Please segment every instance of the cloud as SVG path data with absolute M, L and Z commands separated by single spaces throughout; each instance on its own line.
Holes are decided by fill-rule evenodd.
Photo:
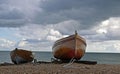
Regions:
M 16 36 L 22 39 L 20 40 L 19 40 L 15 46 L 15 47 L 29 49 L 37 51 L 37 50 L 44 51 L 51 51 L 52 49 L 52 47 L 55 41 L 66 36 L 68 36 L 61 33 L 57 30 L 54 30 L 53 26 L 52 25 L 48 25 L 44 26 L 35 24 L 33 25 L 29 24 L 29 27 L 28 25 L 23 27 L 21 27 L 17 30 L 17 34 Z
M 100 34 L 104 35 L 104 38 L 103 39 L 107 38 L 109 40 L 120 40 L 120 33 L 119 35 L 120 29 L 119 31 L 120 27 L 120 17 L 112 17 L 108 19 L 103 21 L 99 24 L 100 25 L 96 27 L 96 31 L 99 35 Z
M 75 30 L 79 30 L 79 25 L 81 25 L 78 21 L 72 20 L 69 20 L 65 21 L 54 24 L 54 29 L 59 30 L 61 33 L 66 34 L 73 34 Z
M 30 24 L 19 28 L 18 30 L 18 34 L 15 36 L 21 37 L 23 39 L 44 39 L 48 33 L 50 29 L 49 27 L 51 26 L 46 26 L 33 24 Z
M 53 30 L 55 29 L 51 29 L 49 34 L 51 34 L 47 36 L 47 40 L 56 41 L 57 40 L 61 37 L 62 37 L 61 33 L 58 31 Z
M 120 40 L 120 33 L 119 35 L 120 30 L 119 32 L 120 26 L 120 17 L 111 17 L 103 21 L 96 23 L 99 24 L 93 27 L 93 28 L 82 30 L 78 30 L 80 35 L 84 36 L 87 40 L 94 42 L 108 41 L 113 40 Z
M 68 34 L 64 34 L 58 29 L 55 28 L 60 26 L 54 26 L 54 24 L 50 24 L 43 26 L 44 25 L 32 24 L 28 24 L 28 25 L 18 28 L 18 33 L 15 35 L 22 38 L 23 39 L 36 39 L 43 40 L 41 39 L 46 40 L 47 38 L 54 37 L 58 39 L 67 35 Z
M 39 1 L 37 0 L 36 1 L 30 0 L 20 1 L 12 0 L 8 0 L 6 1 L 2 1 L 1 5 L 0 6 L 1 11 L 0 12 L 0 27 L 20 27 L 26 25 L 28 23 L 30 23 L 33 18 L 35 14 L 35 11 L 39 10 L 39 7 L 37 10 L 37 3 L 39 3 Z
M 25 24 L 27 20 L 24 18 L 24 14 L 19 10 L 16 8 L 12 8 L 14 7 L 9 6 L 8 2 L 6 3 L 4 3 L 0 5 L 0 10 L 1 8 L 0 15 L 0 26 L 3 27 L 14 27 L 21 26 Z
M 52 48 L 53 42 L 51 42 L 47 40 L 31 39 L 26 39 L 24 40 L 20 40 L 16 45 L 17 48 L 22 48 L 27 50 L 38 51 L 52 51 Z
M 87 40 L 87 45 L 88 43 L 87 48 L 87 52 L 120 52 L 120 45 L 119 47 L 120 41 L 119 42 L 120 38 L 120 33 L 119 35 L 120 30 L 119 32 L 120 26 L 120 17 L 112 17 L 110 18 L 100 22 L 98 25 L 99 26 L 96 26 L 90 30 L 91 29 L 87 30 L 90 32 L 87 32 L 88 33 L 90 34 L 86 34 L 86 30 L 85 32 L 84 30 L 85 35 L 84 35 Z M 90 33 L 91 31 L 93 33 Z
M 36 13 L 36 17 L 35 18 L 34 23 L 39 24 L 54 24 L 59 23 L 64 21 L 73 20 L 77 21 L 78 22 L 82 24 L 79 24 L 79 29 L 86 29 L 91 28 L 96 25 L 97 25 L 96 23 L 101 21 L 105 21 L 104 20 L 109 18 L 112 17 L 120 16 L 119 11 L 120 13 L 119 6 L 119 1 L 102 1 L 104 0 L 98 1 L 99 0 L 85 1 L 87 0 L 82 1 L 74 0 L 76 1 L 68 0 L 55 0 L 49 1 L 50 0 L 45 0 L 41 2 L 40 7 L 43 11 L 41 12 Z
M 77 23 L 80 23 L 74 20 L 68 20 L 70 21 L 66 21 L 55 24 L 48 24 L 44 25 L 34 24 L 30 24 L 17 28 L 9 28 L 9 30 L 14 31 L 15 31 L 14 34 L 15 39 L 19 38 L 13 45 L 9 45 L 9 49 L 17 47 L 20 48 L 28 49 L 33 50 L 47 51 L 51 51 L 52 49 L 52 47 L 55 41 L 61 38 L 65 37 L 69 35 L 74 34 L 74 27 L 76 27 L 78 28 L 78 25 L 76 25 L 74 26 L 73 23 L 79 24 Z M 87 51 L 90 52 L 90 51 L 97 52 L 97 51 L 100 52 L 105 51 L 103 52 L 110 51 L 119 51 L 119 32 L 119 17 L 112 17 L 110 18 L 105 20 L 98 23 L 98 26 L 94 26 L 96 27 L 90 29 L 80 30 L 78 29 L 78 34 L 86 39 L 87 43 Z M 7 30 L 8 29 L 4 30 L 7 31 Z M 13 40 L 14 42 L 14 39 Z
M 42 10 L 38 7 L 41 0 L 34 0 L 36 1 L 30 0 L 19 1 L 13 0 L 9 0 L 9 6 L 13 8 L 15 8 L 22 12 L 25 16 L 25 18 L 30 19 L 28 18 L 32 19 L 37 11 L 41 11 Z
M 21 1 L 13 0 L 1 0 L 0 3 L 0 26 L 1 28 L 5 27 L 5 30 L 1 29 L 1 38 L 4 38 L 6 41 L 2 40 L 0 41 L 2 45 L 1 47 L 4 48 L 5 45 L 8 44 L 7 48 L 11 49 L 13 47 L 29 48 L 33 50 L 39 50 L 37 49 L 44 50 L 51 50 L 52 45 L 56 40 L 69 35 L 74 34 L 74 31 L 77 30 L 79 35 L 85 38 L 87 41 L 88 46 L 87 51 L 97 51 L 95 50 L 98 46 L 99 47 L 98 51 L 119 51 L 119 44 L 120 36 L 119 31 L 120 27 L 120 11 L 119 7 L 120 5 L 120 1 L 118 0 L 105 0 L 107 1 L 102 0 L 98 1 L 99 0 L 89 0 L 91 1 L 85 0 L 74 0 L 76 1 L 70 0 L 23 0 L 25 1 L 19 0 Z M 13 44 L 8 42 L 14 42 L 13 43 Z M 117 41 L 116 43 L 114 42 Z M 107 44 L 109 45 L 104 45 Z
M 95 0 L 90 0 L 92 1 L 84 0 L 81 1 L 77 0 L 73 1 L 73 0 L 38 0 L 27 0 L 21 1 L 11 0 L 7 0 L 5 1 L 1 0 L 0 10 L 1 8 L 0 15 L 0 21 L 2 22 L 0 26 L 3 27 L 19 27 L 30 24 L 34 24 L 45 25 L 52 24 L 57 25 L 55 24 L 60 23 L 66 21 L 73 20 L 77 22 L 78 22 L 78 26 L 80 30 L 89 29 L 99 24 L 96 24 L 96 22 L 99 22 L 109 18 L 112 17 L 120 16 L 120 12 L 119 8 L 120 2 L 116 0 L 114 1 L 110 0 L 109 2 L 107 1 L 99 0 L 101 1 Z M 3 23 L 6 22 L 8 23 Z M 14 20 L 15 19 L 17 20 Z
M 43 11 L 42 12 L 38 12 L 36 15 L 34 20 L 33 21 L 34 23 L 39 24 L 55 24 L 66 21 L 73 20 L 74 20 L 80 23 L 80 22 L 83 23 L 84 21 L 84 23 L 88 21 L 87 18 L 91 15 L 93 14 L 94 10 L 93 8 L 85 7 L 81 7 L 81 2 L 77 1 L 67 0 L 66 1 L 60 0 L 54 0 L 50 1 L 46 0 L 44 1 L 40 4 L 40 8 L 41 7 Z M 86 24 L 78 24 L 80 29 L 89 28 L 87 27 L 86 26 Z M 88 25 L 88 23 L 87 26 L 89 26 L 90 26 L 90 24 Z
M 118 40 L 115 41 L 113 40 L 109 41 L 101 42 L 88 42 L 90 41 L 86 42 L 90 45 L 88 45 L 86 51 L 89 52 L 111 52 L 113 53 L 118 52 L 116 53 L 120 52 L 120 48 L 119 50 L 120 46 L 119 45 L 120 41 Z
M 14 47 L 15 43 L 15 42 L 7 39 L 1 38 L 0 39 L 0 50 L 5 50 L 3 49 L 8 50 L 10 50 Z

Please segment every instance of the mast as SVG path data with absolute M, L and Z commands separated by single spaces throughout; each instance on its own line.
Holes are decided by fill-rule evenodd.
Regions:
M 76 29 L 75 31 L 75 35 L 77 35 L 78 34 Z
M 75 57 L 77 53 L 77 39 L 76 41 L 77 37 L 78 34 L 76 29 L 75 32 L 75 48 L 74 52 L 75 50 L 74 57 Z

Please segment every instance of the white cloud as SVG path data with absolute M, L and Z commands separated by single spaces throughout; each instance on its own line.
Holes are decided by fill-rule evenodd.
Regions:
M 47 51 L 51 51 L 52 49 L 52 48 L 54 41 L 55 41 L 66 36 L 68 36 L 69 35 L 65 35 L 65 32 L 70 35 L 73 34 L 74 30 L 73 24 L 77 24 L 79 23 L 73 20 L 69 20 L 67 21 L 62 22 L 55 24 L 47 24 L 43 26 L 44 25 L 30 24 L 29 24 L 25 26 L 21 27 L 17 29 L 17 36 L 18 36 L 22 39 L 18 42 L 17 46 L 21 48 L 24 48 L 34 50 Z M 79 33 L 81 36 L 84 35 L 84 39 L 85 37 L 88 42 L 87 43 L 87 52 L 111 52 L 109 51 L 114 52 L 119 51 L 119 41 L 113 41 L 117 39 L 112 38 L 112 36 L 107 34 L 111 34 L 115 36 L 114 33 L 117 31 L 118 31 L 119 27 L 119 23 L 117 24 L 116 25 L 116 21 L 119 21 L 119 19 L 114 17 L 115 18 L 111 18 L 107 20 L 103 21 L 99 24 L 99 26 L 92 28 L 94 29 L 84 30 L 79 30 Z M 112 24 L 108 23 L 111 22 L 112 22 Z M 115 35 L 120 35 L 118 34 L 120 33 L 117 34 Z M 115 24 L 114 22 L 115 19 Z M 110 32 L 111 31 L 113 32 Z M 116 36 L 117 37 L 119 36 Z
M 114 46 L 116 49 L 116 50 L 120 52 L 120 41 L 116 42 L 115 42 Z
M 61 36 L 60 32 L 58 31 L 53 30 L 55 29 L 51 29 L 50 32 L 51 35 L 57 36 Z
M 17 36 L 18 36 L 25 39 L 44 39 L 48 33 L 49 31 L 49 27 L 40 25 L 32 24 L 30 24 L 19 28 Z
M 73 34 L 76 29 L 80 35 L 85 37 L 88 42 L 88 50 L 86 51 L 94 51 L 98 52 L 105 51 L 105 52 L 110 51 L 120 51 L 119 43 L 120 37 L 120 17 L 110 17 L 113 16 L 119 16 L 120 12 L 119 5 L 120 7 L 119 1 L 109 1 L 109 4 L 108 1 L 100 1 L 94 0 L 90 1 L 82 0 L 83 1 L 78 0 L 72 1 L 74 0 L 23 0 L 4 0 L 0 1 L 0 27 L 5 27 L 7 29 L 6 30 L 1 29 L 0 47 L 6 49 L 11 49 L 16 43 L 16 46 L 28 49 L 36 50 L 38 49 L 42 50 L 46 49 L 47 50 L 51 50 L 52 45 L 54 42 L 56 40 L 69 35 Z M 7 30 L 9 26 L 14 28 L 11 31 Z M 96 22 L 100 22 L 97 25 Z M 15 37 L 14 33 L 15 34 L 17 35 Z M 95 49 L 98 48 L 97 50 Z
M 47 40 L 49 40 L 54 41 L 60 39 L 54 36 L 47 36 Z
M 27 41 L 22 40 L 21 42 L 20 40 L 17 46 L 18 47 L 25 47 L 27 43 Z
M 53 38 L 55 38 L 55 40 L 63 37 L 66 37 L 68 35 L 62 34 L 59 30 L 59 29 L 57 31 L 56 27 L 58 27 L 53 25 L 55 24 L 50 24 L 46 25 L 42 26 L 44 25 L 30 24 L 19 28 L 18 31 L 17 36 L 22 38 L 23 39 L 35 39 L 44 40 L 48 39 L 48 40 L 52 38 L 54 40 Z M 59 27 L 60 29 L 60 26 L 58 26 Z M 68 27 L 67 25 L 66 27 Z
M 15 36 L 20 38 L 18 42 L 17 43 L 13 41 L 1 40 L 1 45 L 0 47 L 5 48 L 5 47 L 9 49 L 13 48 L 14 47 L 23 48 L 32 50 L 47 51 L 52 51 L 52 47 L 54 42 L 57 40 L 66 36 L 69 36 L 64 34 L 68 34 L 70 35 L 74 33 L 74 27 L 72 27 L 74 23 L 78 24 L 78 22 L 73 20 L 69 20 L 67 21 L 60 22 L 56 24 L 55 24 L 37 25 L 39 24 L 28 24 L 19 28 L 15 29 L 17 35 Z M 87 40 L 87 52 L 120 52 L 120 50 L 119 43 L 120 45 L 119 38 L 119 28 L 120 30 L 119 21 L 119 17 L 113 17 L 101 22 L 98 26 L 95 27 L 88 30 L 78 30 L 78 33 Z M 12 32 L 14 29 L 15 28 L 12 28 Z M 16 46 L 13 45 L 17 44 L 16 45 Z M 112 25 L 111 23 L 112 21 Z
M 109 41 L 99 42 L 91 42 L 89 41 L 87 42 L 88 44 L 86 51 L 89 52 L 110 52 L 115 53 L 116 51 L 116 53 L 120 52 L 120 45 L 119 47 L 120 41 L 118 40 L 115 41 L 113 40 Z
M 54 41 L 55 41 L 65 36 L 66 35 L 62 35 L 59 31 L 52 29 L 51 28 L 50 32 L 47 37 L 47 40 Z
M 50 25 L 46 25 L 46 26 L 34 24 L 31 24 L 27 25 L 18 29 L 16 37 L 17 35 L 19 37 L 23 40 L 21 40 L 17 43 L 16 47 L 29 49 L 34 50 L 47 51 L 51 51 L 51 47 L 53 46 L 54 41 L 55 41 L 63 37 L 67 36 L 68 35 L 64 35 L 57 30 L 54 30 L 54 26 L 52 24 Z
M 88 42 L 87 45 L 88 43 L 87 51 L 90 52 L 120 52 L 120 45 L 119 47 L 120 41 L 119 42 L 120 38 L 120 33 L 119 35 L 120 29 L 120 17 L 112 17 L 108 19 L 103 21 L 97 26 L 90 30 L 96 31 L 94 32 L 97 32 L 86 36 Z
M 1 38 L 0 39 L 0 50 L 12 50 L 10 49 L 14 48 L 15 44 L 15 42 L 7 39 Z
M 94 29 L 92 30 L 96 31 L 96 34 L 101 36 L 102 38 L 104 36 L 103 40 L 120 40 L 120 33 L 119 35 L 120 31 L 120 17 L 112 17 L 108 19 L 101 22 L 98 26 L 94 27 Z M 103 35 L 103 36 L 102 37 L 102 35 Z M 102 39 L 101 40 L 102 42 Z
M 45 40 L 31 39 L 25 39 L 27 40 L 22 40 L 17 43 L 16 47 L 18 48 L 22 48 L 27 50 L 38 51 L 52 51 L 52 48 L 53 42 Z

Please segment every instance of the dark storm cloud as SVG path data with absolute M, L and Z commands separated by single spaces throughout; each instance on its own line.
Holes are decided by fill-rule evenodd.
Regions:
M 0 8 L 0 27 L 19 27 L 25 25 L 25 24 L 27 21 L 27 19 L 26 19 L 24 14 L 17 8 L 10 5 L 9 5 L 8 1 L 9 0 L 5 1 L 0 0 L 0 5 L 1 3 Z
M 19 27 L 25 25 L 26 21 L 23 19 L 17 19 L 19 20 L 15 19 L 11 20 L 0 19 L 0 26 L 3 27 Z
M 8 0 L 0 0 L 0 4 L 4 4 L 8 3 Z
M 21 12 L 16 9 L 14 9 L 10 11 L 2 11 L 4 12 L 1 11 L 0 15 L 0 19 L 20 19 L 24 18 L 24 16 Z
M 33 4 L 33 6 L 31 2 L 29 5 L 29 1 L 27 2 L 28 4 L 22 6 L 22 4 L 17 7 L 15 3 L 17 3 L 17 1 L 16 0 L 14 4 L 14 1 L 12 1 L 14 5 L 15 9 L 11 10 L 12 6 L 12 4 L 10 4 L 10 0 L 0 0 L 0 22 L 1 20 L 0 25 L 2 27 L 14 27 L 21 26 L 27 23 L 38 24 L 55 24 L 66 21 L 70 20 L 74 20 L 78 22 L 79 28 L 80 29 L 84 29 L 91 28 L 96 25 L 97 22 L 100 22 L 111 17 L 116 17 L 120 16 L 120 11 L 119 7 L 120 5 L 120 0 L 73 0 L 43 0 L 37 1 L 35 2 L 40 4 L 39 5 Z M 34 11 L 34 13 L 32 14 L 27 14 L 31 12 Z M 7 20 L 12 22 L 5 23 L 3 23 L 7 21 Z M 20 21 L 10 21 L 13 20 L 16 19 Z M 18 2 L 22 3 L 22 1 L 18 1 Z M 28 21 L 29 19 L 30 21 L 30 22 Z M 28 12 L 25 12 L 26 11 Z M 8 25 L 9 24 L 11 25 Z
M 0 26 L 3 27 L 18 27 L 23 25 L 28 22 L 27 21 L 25 18 L 23 13 L 22 13 L 18 10 L 14 8 L 15 9 L 10 10 L 5 7 L 1 7 L 2 9 L 1 10 L 3 11 L 0 11 Z
M 119 7 L 120 5 L 120 1 L 118 0 L 113 0 L 115 1 L 111 0 L 73 0 L 75 1 L 71 0 L 43 0 L 45 1 L 41 2 L 40 6 L 43 10 L 43 13 L 39 12 L 38 13 L 35 18 L 34 23 L 49 24 L 53 24 L 68 20 L 74 20 L 78 21 L 83 25 L 80 25 L 80 27 L 81 29 L 90 28 L 94 26 L 95 24 L 96 26 L 96 22 L 100 22 L 111 17 L 113 17 L 120 16 L 120 11 Z

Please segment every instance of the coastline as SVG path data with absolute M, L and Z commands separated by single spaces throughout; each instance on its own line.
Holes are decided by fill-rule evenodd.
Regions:
M 30 63 L 20 64 L 18 65 L 6 63 L 6 65 L 2 64 L 4 65 L 0 65 L 0 74 L 2 73 L 3 74 L 9 74 L 7 73 L 12 74 L 119 74 L 120 70 L 120 64 L 90 64 L 74 63 L 70 64 L 66 63 L 62 63 L 58 64 L 59 63 L 55 64 L 57 63 Z

